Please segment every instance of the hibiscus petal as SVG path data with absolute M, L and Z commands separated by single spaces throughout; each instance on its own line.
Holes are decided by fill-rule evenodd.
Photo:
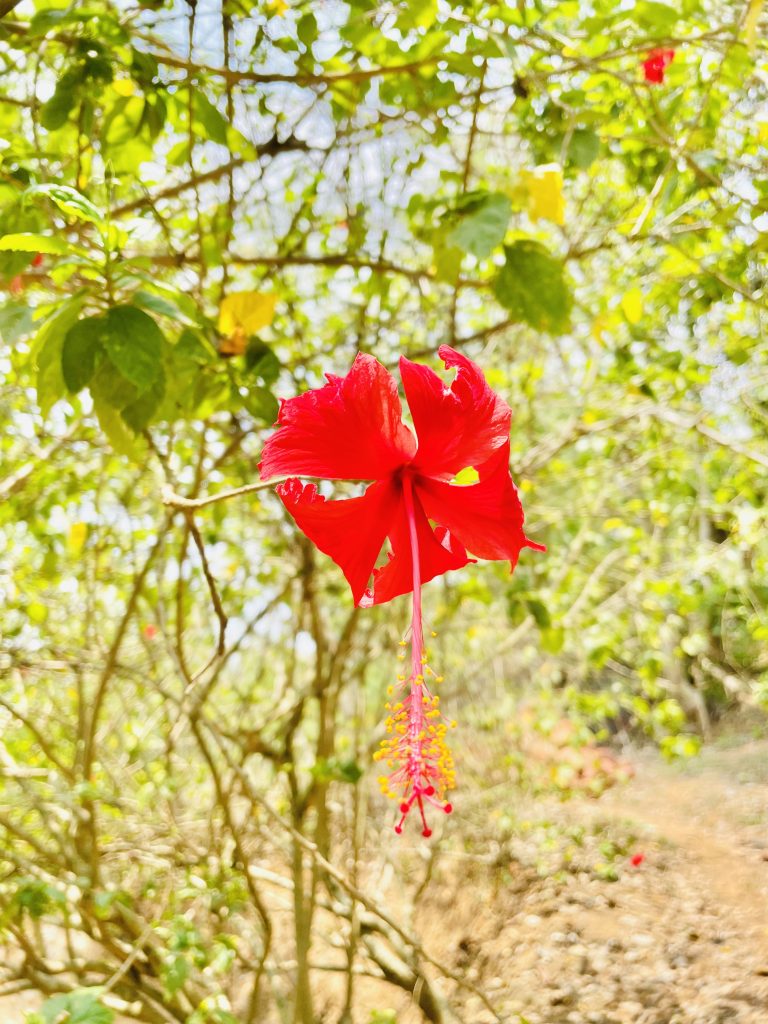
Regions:
M 401 488 L 390 480 L 374 483 L 359 497 L 337 500 L 327 500 L 318 493 L 314 484 L 304 484 L 297 479 L 291 479 L 277 486 L 276 491 L 301 530 L 320 550 L 332 558 L 342 570 L 352 590 L 355 603 L 360 603 L 389 530 L 398 516 L 400 507 L 404 508 Z
M 315 476 L 329 479 L 380 480 L 412 458 L 416 447 L 413 435 L 401 420 L 402 410 L 395 380 L 381 364 L 370 355 L 358 354 L 350 371 L 344 378 L 328 374 L 328 384 L 281 403 L 278 421 L 280 428 L 266 441 L 259 469 L 263 479 L 285 474 Z
M 507 459 L 498 458 L 492 472 L 475 484 L 467 486 L 454 485 L 422 477 L 415 479 L 415 490 L 427 516 L 444 527 L 473 554 L 481 558 L 494 560 L 509 559 L 513 569 L 522 548 L 528 547 L 543 551 L 544 547 L 528 539 L 523 530 L 524 514 L 516 489 L 509 472 Z
M 404 500 L 398 507 L 396 519 L 388 535 L 392 549 L 387 564 L 374 571 L 373 584 L 360 603 L 364 606 L 385 603 L 397 596 L 411 592 L 413 588 L 413 567 L 410 532 Z M 422 584 L 447 571 L 460 568 L 471 561 L 463 547 L 442 527 L 432 528 L 416 495 L 414 495 L 414 509 L 418 539 L 420 580 Z
M 449 387 L 428 367 L 401 358 L 400 367 L 404 388 L 418 438 L 418 450 L 413 464 L 421 473 L 434 478 L 450 479 L 465 467 L 472 466 L 479 470 L 508 442 L 511 419 L 511 409 L 488 385 L 480 368 L 460 353 L 445 345 L 440 347 L 439 354 L 447 368 L 457 367 L 456 378 Z

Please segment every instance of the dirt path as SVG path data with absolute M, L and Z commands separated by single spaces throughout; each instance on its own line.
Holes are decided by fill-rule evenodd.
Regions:
M 685 766 L 669 766 L 652 754 L 637 757 L 635 779 L 596 802 L 580 799 L 560 806 L 536 801 L 521 807 L 510 861 L 489 874 L 460 861 L 461 887 L 451 886 L 451 868 L 443 867 L 432 895 L 434 917 L 425 935 L 434 950 L 443 936 L 439 955 L 482 985 L 509 1024 L 768 1024 L 768 742 L 727 749 L 714 748 Z M 463 1020 L 476 1024 L 492 1020 L 471 998 L 461 1005 Z M 403 1004 L 397 1007 L 397 1024 L 416 1024 L 420 1017 Z
M 666 766 L 650 759 L 638 763 L 638 775 L 626 789 L 608 795 L 602 809 L 643 825 L 649 837 L 669 841 L 687 859 L 687 872 L 708 896 L 716 896 L 724 916 L 737 920 L 744 940 L 755 954 L 762 954 L 768 969 L 768 743 L 761 741 L 729 749 L 713 749 L 684 766 Z
M 512 997 L 507 1003 L 511 1021 L 546 1024 L 768 1024 L 768 743 L 761 741 L 729 749 L 715 748 L 685 765 L 667 766 L 654 754 L 637 757 L 635 779 L 593 803 L 575 801 L 561 810 L 578 840 L 564 852 L 562 869 L 529 894 L 496 948 L 501 959 L 514 948 Z M 578 828 L 587 823 L 589 835 L 579 836 Z

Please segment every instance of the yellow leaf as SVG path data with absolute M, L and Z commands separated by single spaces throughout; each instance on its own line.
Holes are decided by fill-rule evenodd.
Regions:
M 472 467 L 466 467 L 459 472 L 454 478 L 452 482 L 457 485 L 464 486 L 476 483 L 479 479 L 479 475 L 476 469 Z
M 744 37 L 747 48 L 750 54 L 754 53 L 757 42 L 757 32 L 764 4 L 764 0 L 750 0 L 744 23 Z
M 68 532 L 67 541 L 67 547 L 70 553 L 74 555 L 79 555 L 83 548 L 87 537 L 88 529 L 87 524 L 83 522 L 76 522 L 71 525 Z
M 112 87 L 117 94 L 123 97 L 127 97 L 132 96 L 135 92 L 135 87 L 134 82 L 130 79 L 117 79 L 112 82 Z
M 689 257 L 685 254 L 672 249 L 664 259 L 658 268 L 662 275 L 674 277 L 685 277 L 699 272 L 699 266 L 697 262 Z
M 629 323 L 634 325 L 640 322 L 643 312 L 643 298 L 641 290 L 637 287 L 631 289 L 622 297 L 620 305 L 623 313 Z
M 249 336 L 272 323 L 277 296 L 273 293 L 262 293 L 254 291 L 245 291 L 230 294 L 222 301 L 219 317 L 219 331 L 224 336 L 219 347 L 220 354 L 224 356 L 234 356 L 244 354 Z
M 229 294 L 222 302 L 219 318 L 219 329 L 222 334 L 229 335 L 239 328 L 248 336 L 273 322 L 276 297 L 275 293 L 263 293 L 251 291 Z
M 605 342 L 605 334 L 609 325 L 609 317 L 605 314 L 598 314 L 593 321 L 591 333 L 593 337 L 599 344 L 603 345 Z
M 47 618 L 48 614 L 48 610 L 46 606 L 40 602 L 34 601 L 27 606 L 27 614 L 30 621 L 36 624 L 42 624 Z
M 539 166 L 525 173 L 525 177 L 528 189 L 528 208 L 529 214 L 533 220 L 546 219 L 561 226 L 564 222 L 565 216 L 565 203 L 563 193 L 563 172 L 558 164 L 548 164 Z

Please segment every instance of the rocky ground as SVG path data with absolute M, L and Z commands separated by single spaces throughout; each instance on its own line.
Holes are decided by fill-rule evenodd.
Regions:
M 715 747 L 686 766 L 669 766 L 650 755 L 637 758 L 635 780 L 591 804 L 580 800 L 550 810 L 549 823 L 535 824 L 514 843 L 506 877 L 481 905 L 460 893 L 444 904 L 440 918 L 441 933 L 458 935 L 452 958 L 492 996 L 505 1021 L 523 1024 L 768 1024 L 768 745 L 763 741 L 727 749 Z M 492 1018 L 471 998 L 462 1016 L 473 1024 Z M 398 1014 L 398 1024 L 412 1019 Z

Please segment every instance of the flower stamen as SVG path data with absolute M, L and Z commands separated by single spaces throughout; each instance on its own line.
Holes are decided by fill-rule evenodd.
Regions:
M 410 479 L 406 476 L 403 482 L 406 507 L 409 521 L 413 570 L 413 596 L 411 634 L 411 674 L 407 681 L 402 673 L 397 677 L 399 689 L 410 691 L 394 704 L 388 703 L 387 734 L 374 758 L 385 761 L 391 774 L 379 777 L 382 793 L 394 797 L 394 790 L 401 790 L 400 818 L 394 829 L 400 835 L 408 814 L 416 805 L 422 824 L 422 835 L 428 837 L 433 834 L 425 815 L 425 803 L 448 813 L 452 812 L 452 804 L 445 801 L 445 793 L 456 786 L 453 758 L 445 742 L 446 731 L 455 724 L 445 721 L 439 707 L 440 699 L 430 691 L 425 678 L 432 677 L 437 684 L 444 680 L 429 667 L 424 647 L 421 606 L 421 586 L 418 541 Z M 399 646 L 407 645 L 403 639 Z

